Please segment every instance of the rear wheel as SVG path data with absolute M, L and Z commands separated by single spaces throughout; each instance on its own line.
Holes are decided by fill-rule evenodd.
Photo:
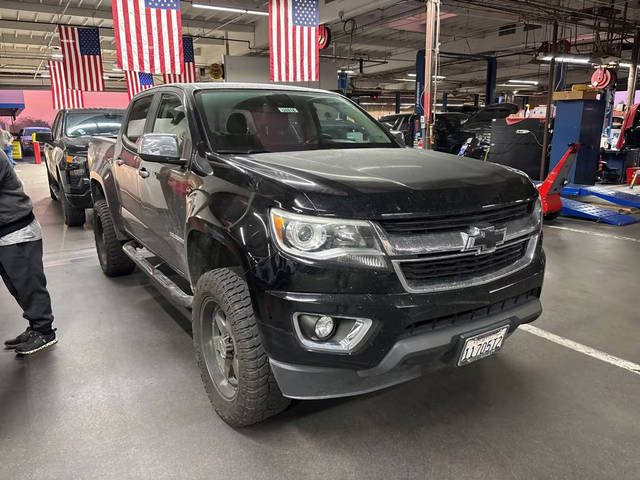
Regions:
M 136 266 L 131 260 L 122 250 L 122 243 L 117 237 L 112 217 L 106 200 L 99 200 L 94 203 L 94 232 L 96 247 L 101 267 L 103 271 L 107 276 L 114 277 L 130 274 Z
M 248 288 L 244 279 L 231 269 L 223 268 L 205 273 L 198 281 L 192 311 L 192 329 L 197 361 L 206 391 L 213 406 L 220 417 L 232 427 L 242 427 L 257 423 L 284 410 L 291 401 L 283 396 L 274 377 L 258 331 Z

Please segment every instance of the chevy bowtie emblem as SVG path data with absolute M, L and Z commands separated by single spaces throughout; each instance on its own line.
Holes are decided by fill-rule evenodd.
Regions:
M 464 244 L 462 251 L 475 251 L 477 255 L 491 253 L 500 245 L 504 243 L 506 234 L 506 228 L 495 229 L 495 226 L 480 228 L 472 226 L 468 232 L 461 232 L 461 234 Z

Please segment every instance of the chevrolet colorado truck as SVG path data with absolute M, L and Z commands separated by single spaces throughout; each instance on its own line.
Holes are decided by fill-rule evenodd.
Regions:
M 51 199 L 60 201 L 64 218 L 64 223 L 68 226 L 82 226 L 85 222 L 85 209 L 92 207 L 92 200 L 89 185 L 89 168 L 87 164 L 87 151 L 90 138 L 95 135 L 115 136 L 119 130 L 124 110 L 118 109 L 65 109 L 59 111 L 54 120 L 51 131 L 36 132 L 36 140 L 43 145 L 42 153 L 47 167 L 47 176 Z
M 222 83 L 196 83 L 154 87 L 132 98 L 117 139 L 92 139 L 89 149 L 97 253 L 106 276 L 128 275 L 136 264 L 181 310 L 191 315 L 194 349 L 206 391 L 217 413 L 234 428 L 256 423 L 285 409 L 291 399 L 321 399 L 362 394 L 414 379 L 437 365 L 463 366 L 495 353 L 518 325 L 535 320 L 541 313 L 540 295 L 545 265 L 541 228 L 541 206 L 537 190 L 526 175 L 504 166 L 467 160 L 445 153 L 403 148 L 393 135 L 354 103 L 340 95 L 320 90 L 281 86 Z M 339 123 L 352 124 L 349 128 L 334 128 Z

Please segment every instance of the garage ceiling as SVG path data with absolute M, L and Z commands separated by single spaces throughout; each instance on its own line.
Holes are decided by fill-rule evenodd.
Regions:
M 546 87 L 547 65 L 532 60 L 540 44 L 551 39 L 551 22 L 559 19 L 560 37 L 570 39 L 576 52 L 590 53 L 596 39 L 606 40 L 609 24 L 616 26 L 610 34 L 623 46 L 622 57 L 629 57 L 633 30 L 640 20 L 640 1 L 583 0 L 579 1 L 553 0 L 443 0 L 441 10 L 441 51 L 498 56 L 498 91 L 507 90 L 508 80 L 519 79 L 536 80 L 540 85 L 527 87 L 527 93 L 542 92 Z M 415 52 L 424 46 L 424 2 L 416 0 L 320 0 L 320 19 L 332 27 L 334 45 L 321 53 L 339 59 L 346 70 L 353 71 L 350 84 L 358 90 L 398 90 L 410 93 L 413 89 L 412 74 L 415 68 Z M 48 87 L 49 79 L 41 77 L 47 60 L 59 51 L 56 24 L 98 26 L 100 30 L 108 88 L 123 90 L 122 72 L 114 71 L 115 51 L 111 13 L 111 0 L 3 0 L 0 4 L 0 86 L 15 86 L 37 88 Z M 196 62 L 202 66 L 221 61 L 227 49 L 231 55 L 268 55 L 266 17 L 198 8 L 194 4 L 208 4 L 267 11 L 266 0 L 194 0 L 182 0 L 182 16 L 185 33 L 196 36 Z M 439 66 L 440 88 L 458 96 L 483 92 L 486 65 L 481 61 L 443 58 Z M 584 81 L 588 78 L 589 67 L 570 66 L 569 80 Z M 365 68 L 360 72 L 360 59 Z

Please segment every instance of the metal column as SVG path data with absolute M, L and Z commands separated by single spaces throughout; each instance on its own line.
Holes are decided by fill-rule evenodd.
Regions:
M 431 126 L 433 121 L 432 114 L 432 91 L 434 70 L 433 65 L 435 58 L 434 52 L 438 40 L 436 38 L 436 23 L 438 19 L 439 0 L 427 0 L 426 11 L 426 26 L 425 49 L 425 65 L 424 88 L 424 117 L 423 140 L 423 148 L 428 149 L 431 147 Z
M 495 57 L 488 57 L 487 60 L 486 85 L 485 94 L 485 106 L 494 103 L 495 101 L 496 80 L 497 76 L 497 61 Z
M 635 100 L 635 95 L 637 76 L 637 67 L 638 59 L 640 51 L 640 29 L 637 29 L 634 36 L 634 42 L 632 50 L 631 60 L 631 64 L 629 71 L 627 90 L 626 108 L 628 109 L 634 104 Z
M 556 52 L 558 37 L 558 23 L 554 21 L 553 28 L 553 38 L 551 48 L 552 59 L 551 59 L 549 67 L 548 85 L 547 108 L 545 118 L 543 141 L 540 164 L 540 177 L 541 181 L 545 177 L 547 168 L 547 153 L 549 145 L 551 113 L 553 106 L 553 97 L 555 77 L 555 65 L 556 65 L 554 56 Z
M 441 112 L 447 112 L 448 98 L 448 92 L 443 92 L 442 97 L 442 103 Z
M 398 91 L 396 92 L 395 93 L 395 113 L 398 114 L 400 113 L 401 93 L 401 92 Z

